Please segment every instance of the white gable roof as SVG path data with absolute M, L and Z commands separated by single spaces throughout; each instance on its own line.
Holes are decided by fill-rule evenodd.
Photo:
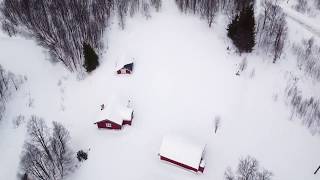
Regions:
M 120 114 L 123 119 L 126 120 L 131 120 L 132 116 L 133 109 L 132 108 L 124 107 L 126 108 L 122 108 L 120 111 Z
M 178 136 L 179 135 L 168 135 L 163 138 L 160 150 L 160 155 L 170 159 L 197 169 L 198 169 L 203 153 L 205 148 L 205 144 L 203 143 L 197 142 L 193 142 L 192 140 Z
M 105 105 L 105 108 L 102 110 L 101 111 L 98 118 L 98 121 L 107 120 L 109 120 L 120 125 L 122 125 L 123 120 L 129 120 L 131 119 L 131 115 L 133 111 L 133 109 L 127 107 L 114 104 L 109 104 L 111 105 Z
M 134 59 L 134 58 L 124 55 L 123 55 L 117 60 L 116 65 L 116 70 L 118 70 L 122 68 L 127 64 L 129 64 L 133 63 Z

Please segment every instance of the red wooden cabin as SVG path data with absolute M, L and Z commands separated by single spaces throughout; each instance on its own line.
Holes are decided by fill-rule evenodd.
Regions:
M 133 70 L 133 66 L 134 66 L 133 62 L 126 64 L 121 67 L 121 68 L 117 70 L 117 74 L 131 74 Z
M 94 123 L 94 125 L 95 123 L 100 130 L 100 128 L 111 129 L 120 129 L 125 125 L 130 125 L 132 124 L 133 114 L 133 109 L 127 107 L 113 106 L 108 106 L 102 110 L 101 111 L 98 120 L 100 120 Z
M 204 155 L 205 148 L 205 144 L 190 141 L 190 139 L 183 138 L 176 135 L 169 135 L 164 137 L 161 146 L 159 155 L 161 160 L 175 165 L 191 171 L 196 173 L 199 172 L 203 173 L 205 166 L 205 162 L 203 157 Z

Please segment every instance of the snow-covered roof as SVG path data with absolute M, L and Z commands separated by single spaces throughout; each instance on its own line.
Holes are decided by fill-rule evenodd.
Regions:
M 125 107 L 127 108 L 122 108 L 120 112 L 121 117 L 125 120 L 131 120 L 131 116 L 132 116 L 133 109 L 131 108 Z
M 118 70 L 124 67 L 125 65 L 130 64 L 134 62 L 134 58 L 132 57 L 126 56 L 122 56 L 121 59 L 120 57 L 116 63 L 116 70 Z
M 105 107 L 100 113 L 97 121 L 108 120 L 109 120 L 120 125 L 122 125 L 123 120 L 127 120 L 131 119 L 131 114 L 133 111 L 133 109 L 125 106 L 116 105 L 114 104 L 109 104 L 111 105 L 106 105 Z
M 187 165 L 196 169 L 198 169 L 203 153 L 205 148 L 205 144 L 200 142 L 195 142 L 191 140 L 177 135 L 174 135 L 170 134 L 172 135 L 167 135 L 163 138 L 160 150 L 160 155 L 170 159 L 181 163 Z

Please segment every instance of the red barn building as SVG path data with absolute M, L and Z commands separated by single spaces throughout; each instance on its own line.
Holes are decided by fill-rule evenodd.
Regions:
M 114 106 L 110 106 L 110 105 L 105 108 L 101 110 L 98 120 L 98 122 L 93 123 L 96 124 L 99 129 L 101 128 L 110 129 L 120 129 L 125 125 L 130 125 L 132 124 L 133 114 L 133 109 L 128 107 Z
M 184 168 L 193 172 L 199 172 L 203 173 L 205 166 L 204 156 L 205 148 L 205 144 L 189 141 L 191 140 L 187 139 L 174 135 L 169 135 L 164 137 L 161 146 L 159 154 L 161 160 L 175 165 Z

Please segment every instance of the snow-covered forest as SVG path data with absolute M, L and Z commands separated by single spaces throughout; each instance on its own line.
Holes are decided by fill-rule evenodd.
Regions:
M 0 161 L 0 180 L 38 180 L 134 179 L 166 179 L 275 180 L 319 180 L 320 173 L 320 0 L 99 0 L 0 0 Z

